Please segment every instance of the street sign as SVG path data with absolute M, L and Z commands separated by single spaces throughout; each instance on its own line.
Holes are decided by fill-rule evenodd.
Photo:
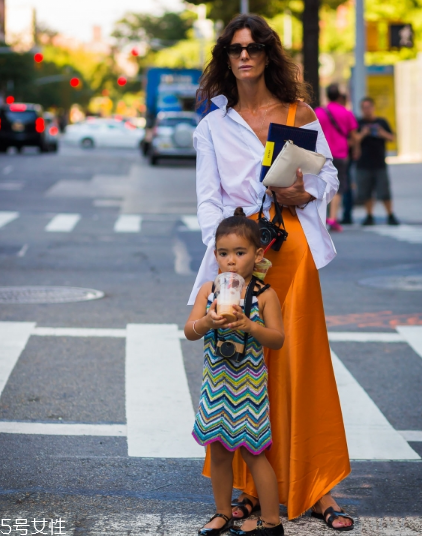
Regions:
M 389 49 L 400 48 L 413 48 L 414 44 L 414 34 L 413 29 L 411 24 L 395 23 L 389 23 Z

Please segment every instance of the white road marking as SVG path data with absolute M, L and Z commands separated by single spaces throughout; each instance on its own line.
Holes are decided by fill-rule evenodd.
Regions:
M 114 227 L 114 231 L 120 233 L 137 233 L 141 231 L 142 215 L 127 214 L 123 214 L 118 217 L 115 223 Z
M 398 226 L 393 226 L 383 225 L 365 228 L 365 231 L 369 232 L 373 232 L 383 236 L 387 236 L 396 239 L 400 241 L 404 241 L 410 243 L 422 243 L 422 225 L 410 225 L 402 224 Z
M 13 166 L 11 165 L 9 165 L 3 168 L 3 174 L 6 175 L 10 174 L 13 170 Z
M 25 183 L 21 182 L 3 182 L 1 183 L 0 184 L 0 190 L 13 191 L 17 191 L 22 190 L 25 185 Z
M 181 220 L 190 231 L 199 231 L 201 230 L 199 224 L 198 219 L 196 215 L 186 215 L 181 217 Z
M 71 232 L 77 224 L 81 218 L 80 214 L 57 214 L 48 224 L 45 228 L 45 231 L 50 232 Z
M 113 425 L 107 424 L 62 423 L 25 422 L 13 421 L 0 421 L 0 433 L 17 434 L 57 435 L 86 436 L 101 436 L 126 437 L 126 425 L 122 424 L 117 424 Z
M 19 217 L 19 213 L 17 212 L 12 212 L 2 211 L 4 212 L 0 212 L 0 228 L 4 227 L 6 225 Z
M 21 249 L 17 254 L 18 257 L 23 257 L 25 256 L 27 251 L 29 247 L 29 244 L 24 244 Z
M 330 332 L 329 330 L 328 335 L 330 342 L 383 342 L 390 343 L 405 342 L 405 338 L 401 335 L 397 333 L 385 332 Z
M 411 448 L 402 435 L 394 429 L 373 401 L 332 350 L 332 357 L 345 426 L 350 458 L 354 460 L 413 460 L 420 459 L 419 455 Z
M 422 442 L 422 431 L 406 430 L 408 431 L 399 431 L 399 433 L 403 436 L 406 441 L 413 442 Z
M 173 244 L 174 262 L 174 268 L 175 272 L 179 275 L 194 275 L 190 267 L 191 257 L 189 253 L 186 245 L 180 238 L 176 237 Z
M 99 337 L 126 338 L 126 329 L 115 329 L 93 328 L 61 328 L 39 327 L 35 327 L 31 335 L 39 336 L 62 337 Z
M 129 324 L 127 328 L 126 357 L 126 408 L 128 443 L 128 456 L 175 458 L 200 458 L 204 456 L 204 449 L 197 444 L 191 434 L 194 422 L 194 414 L 184 366 L 177 325 Z
M 422 326 L 397 326 L 396 329 L 413 350 L 422 358 Z
M 29 322 L 0 322 L 0 396 L 15 365 L 25 347 L 33 329 L 35 327 L 35 323 Z

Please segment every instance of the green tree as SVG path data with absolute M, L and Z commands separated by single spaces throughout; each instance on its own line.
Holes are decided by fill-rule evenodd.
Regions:
M 115 37 L 120 46 L 132 42 L 138 42 L 145 41 L 154 47 L 159 48 L 172 45 L 181 40 L 186 39 L 188 30 L 192 27 L 194 16 L 191 12 L 186 12 L 182 13 L 166 12 L 159 17 L 138 13 L 132 13 L 128 14 L 122 19 L 116 23 L 112 36 Z

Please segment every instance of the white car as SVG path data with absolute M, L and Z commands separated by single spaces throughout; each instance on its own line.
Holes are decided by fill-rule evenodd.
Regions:
M 85 121 L 67 126 L 63 137 L 63 141 L 70 144 L 75 144 L 87 149 L 97 147 L 134 148 L 139 148 L 144 135 L 144 129 L 139 128 L 129 121 L 120 121 L 112 119 L 105 119 L 93 118 Z

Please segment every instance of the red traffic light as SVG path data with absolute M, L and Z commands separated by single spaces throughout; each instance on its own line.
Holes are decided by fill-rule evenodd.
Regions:
M 15 102 L 15 98 L 12 96 L 7 96 L 6 99 L 6 103 L 9 104 L 13 104 Z
M 127 80 L 124 76 L 120 76 L 117 80 L 118 85 L 121 86 L 122 86 L 126 85 L 127 81 Z
M 34 56 L 34 61 L 37 63 L 41 63 L 43 60 L 44 59 L 43 54 L 39 53 L 36 53 Z
M 75 88 L 79 86 L 80 82 L 79 78 L 73 77 L 75 78 L 71 78 L 70 83 L 71 86 Z
M 139 56 L 139 51 L 135 48 L 134 47 L 131 51 L 132 56 Z

